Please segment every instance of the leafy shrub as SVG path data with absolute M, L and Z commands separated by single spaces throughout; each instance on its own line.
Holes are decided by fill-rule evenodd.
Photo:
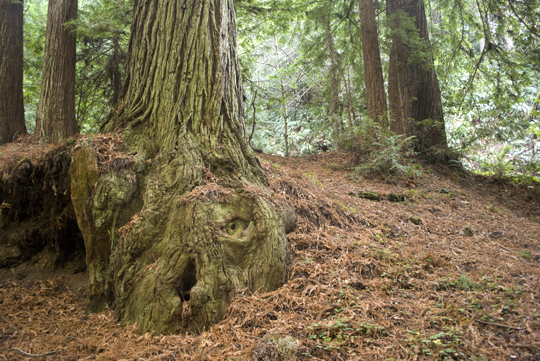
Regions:
M 494 175 L 497 178 L 502 178 L 511 173 L 515 170 L 515 167 L 510 159 L 508 159 L 508 155 L 511 149 L 510 147 L 503 147 L 500 152 L 481 160 L 480 165 L 480 169 Z
M 532 186 L 539 183 L 540 179 L 540 144 L 536 144 L 533 140 L 531 144 L 517 143 L 503 147 L 496 152 L 480 160 L 479 165 L 479 170 L 485 174 L 494 176 L 499 179 L 510 179 L 525 186 Z
M 354 128 L 352 133 L 347 140 L 340 141 L 340 147 L 352 153 L 353 157 L 353 163 L 356 164 L 355 172 L 361 174 L 391 173 L 400 176 L 416 176 L 421 175 L 421 170 L 410 158 L 414 153 L 412 145 L 413 137 L 406 137 L 403 135 L 398 135 L 381 127 L 378 123 L 368 120 L 359 126 Z

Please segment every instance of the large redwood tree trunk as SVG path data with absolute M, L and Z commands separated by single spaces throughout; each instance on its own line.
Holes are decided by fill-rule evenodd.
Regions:
M 390 57 L 388 88 L 391 117 L 393 121 L 389 128 L 397 134 L 403 134 L 416 137 L 414 141 L 416 151 L 433 155 L 439 150 L 447 147 L 440 88 L 434 66 L 433 58 L 430 54 L 430 48 L 426 16 L 422 0 L 387 0 L 387 8 L 393 22 L 394 35 Z M 408 40 L 416 36 L 422 40 L 422 49 L 415 48 Z M 406 21 L 413 21 L 418 33 L 404 30 Z M 420 52 L 427 54 L 423 57 L 415 56 Z
M 77 19 L 78 4 L 77 0 L 49 0 L 47 20 L 46 41 L 45 46 L 40 94 L 36 118 L 36 135 L 47 142 L 58 142 L 78 132 L 75 108 L 76 46 L 76 33 L 73 26 L 66 26 L 66 22 Z
M 385 90 L 384 89 L 384 81 L 380 54 L 375 10 L 373 0 L 359 0 L 360 10 L 360 16 L 362 40 L 363 58 L 367 98 L 367 108 L 369 118 L 379 123 L 385 130 L 388 125 L 386 119 L 387 107 Z
M 21 134 L 26 134 L 23 100 L 23 6 L 22 2 L 15 2 L 11 0 L 0 0 L 0 145 L 5 143 L 12 142 L 15 136 Z
M 263 292 L 276 289 L 285 281 L 290 254 L 285 234 L 294 224 L 294 216 L 287 206 L 276 203 L 267 187 L 268 182 L 255 155 L 244 138 L 243 104 L 236 44 L 237 38 L 233 0 L 149 0 L 135 2 L 130 48 L 123 99 L 104 129 L 121 134 L 125 148 L 124 154 L 114 153 L 106 162 L 98 155 L 96 143 L 82 142 L 74 153 L 72 169 L 72 197 L 79 224 L 85 239 L 90 280 L 88 293 L 90 310 L 99 310 L 113 302 L 118 318 L 125 323 L 136 322 L 143 331 L 154 330 L 159 333 L 187 330 L 201 332 L 222 318 L 238 290 Z

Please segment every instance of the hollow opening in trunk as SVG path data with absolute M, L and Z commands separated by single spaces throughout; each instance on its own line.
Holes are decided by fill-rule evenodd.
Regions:
M 182 302 L 186 302 L 190 300 L 191 289 L 194 287 L 197 281 L 196 276 L 196 268 L 194 260 L 190 259 L 186 267 L 178 285 L 177 290 L 178 295 L 182 301 Z

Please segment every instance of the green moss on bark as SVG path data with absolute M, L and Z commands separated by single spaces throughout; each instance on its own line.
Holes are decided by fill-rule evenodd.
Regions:
M 201 332 L 223 318 L 227 308 L 239 290 L 268 291 L 276 289 L 285 281 L 291 253 L 285 235 L 293 226 L 295 217 L 290 209 L 273 201 L 267 188 L 268 182 L 255 155 L 244 138 L 243 104 L 237 56 L 233 0 L 188 0 L 180 6 L 175 0 L 138 2 L 135 6 L 125 97 L 119 111 L 103 128 L 120 133 L 129 153 L 136 153 L 137 161 L 129 169 L 101 173 L 90 191 L 77 190 L 82 195 L 89 194 L 89 203 L 79 202 L 78 218 L 91 214 L 85 237 L 88 247 L 98 247 L 102 253 L 88 262 L 95 262 L 95 272 L 103 271 L 103 284 L 93 287 L 90 297 L 110 289 L 115 296 L 114 307 L 118 318 L 124 323 L 137 323 L 143 332 L 153 330 L 161 334 L 183 330 Z M 81 173 L 91 160 L 74 156 L 73 167 Z M 92 279 L 98 283 L 99 275 L 95 274 Z M 139 201 L 140 207 L 132 206 Z

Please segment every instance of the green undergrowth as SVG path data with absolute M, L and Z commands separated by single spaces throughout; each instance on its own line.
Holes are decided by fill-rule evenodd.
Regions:
M 339 142 L 340 148 L 351 152 L 353 156 L 353 161 L 356 165 L 353 172 L 358 176 L 370 174 L 381 174 L 392 175 L 399 178 L 408 177 L 415 177 L 423 175 L 422 167 L 414 162 L 413 157 L 415 154 L 413 148 L 413 141 L 415 137 L 406 137 L 403 135 L 397 135 L 383 128 L 378 123 L 368 120 L 352 130 L 352 134 L 349 134 Z

